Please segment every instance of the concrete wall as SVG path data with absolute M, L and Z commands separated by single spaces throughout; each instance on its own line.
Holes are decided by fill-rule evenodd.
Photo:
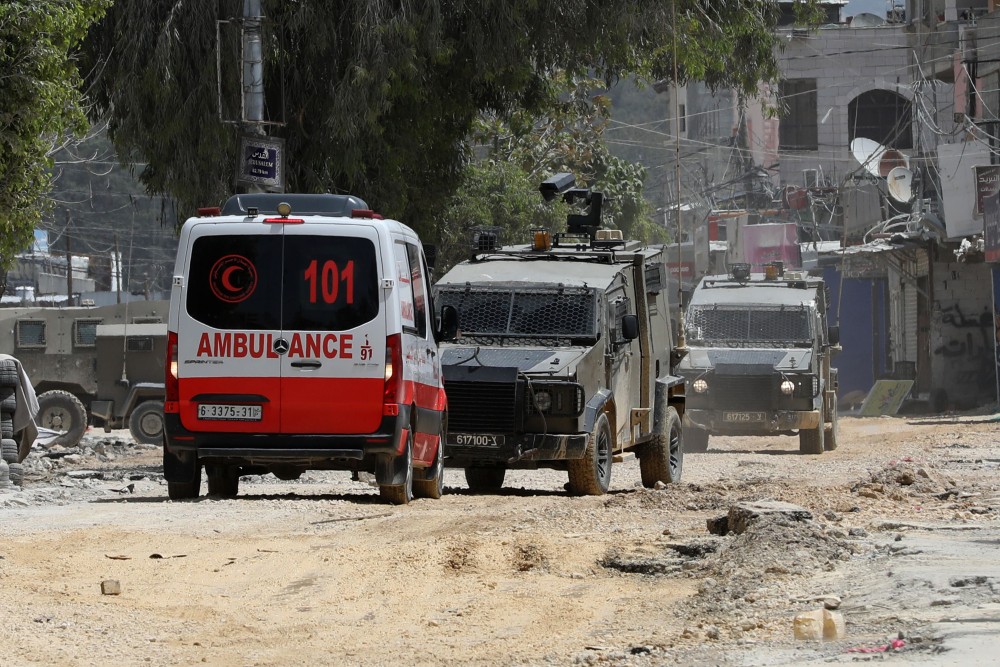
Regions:
M 931 318 L 930 345 L 932 376 L 931 400 L 939 408 L 962 409 L 989 404 L 996 400 L 996 372 L 992 266 L 985 264 L 961 264 L 954 262 L 935 262 L 932 269 L 935 301 Z

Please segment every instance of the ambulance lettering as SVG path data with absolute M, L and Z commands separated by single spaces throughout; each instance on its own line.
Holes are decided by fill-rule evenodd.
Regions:
M 201 334 L 196 355 L 197 357 L 268 358 L 278 358 L 278 354 L 273 350 L 273 334 L 233 332 L 217 332 L 210 334 L 206 332 Z M 291 336 L 287 357 L 301 358 L 354 359 L 353 334 L 313 333 L 296 333 Z

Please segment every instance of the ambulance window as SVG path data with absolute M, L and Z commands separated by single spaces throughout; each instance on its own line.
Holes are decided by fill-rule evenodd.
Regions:
M 338 236 L 308 236 L 286 235 L 285 240 L 285 272 L 283 328 L 288 330 L 343 331 L 355 328 L 375 318 L 379 312 L 378 273 L 374 243 L 367 238 Z
M 276 330 L 280 328 L 282 269 L 282 238 L 277 235 L 214 235 L 199 237 L 193 244 L 187 287 L 187 311 L 191 317 L 213 328 L 232 330 Z
M 427 301 L 425 280 L 423 267 L 417 246 L 410 244 L 406 244 L 406 251 L 411 273 L 411 283 L 413 292 L 414 314 L 418 333 L 422 337 L 426 337 L 427 331 L 426 305 Z

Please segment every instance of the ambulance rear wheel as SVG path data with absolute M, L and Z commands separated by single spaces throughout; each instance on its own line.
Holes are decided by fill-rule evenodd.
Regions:
M 385 484 L 379 485 L 380 497 L 391 504 L 398 505 L 404 505 L 409 503 L 413 498 L 413 490 L 414 482 L 412 450 L 413 446 L 413 430 L 409 429 L 405 452 L 400 458 L 405 457 L 405 466 L 406 470 L 404 483 L 396 485 Z
M 168 497 L 172 500 L 185 500 L 197 498 L 200 492 L 201 480 L 201 465 L 195 467 L 192 480 L 188 482 L 167 481 Z
M 129 430 L 135 441 L 139 443 L 154 445 L 162 444 L 164 419 L 163 414 L 163 401 L 150 400 L 141 403 L 133 409 L 129 419 Z
M 216 464 L 211 464 L 206 466 L 209 495 L 224 498 L 235 498 L 238 494 L 240 474 L 239 467 Z
M 421 498 L 440 499 L 443 494 L 445 469 L 444 464 L 445 448 L 445 438 L 442 428 L 442 432 L 439 436 L 439 442 L 437 454 L 433 465 L 427 472 L 431 475 L 423 479 L 414 481 L 414 496 Z
M 35 422 L 38 426 L 63 433 L 52 441 L 49 446 L 60 445 L 66 447 L 75 447 L 80 441 L 87 427 L 87 414 L 85 408 L 78 398 L 69 392 L 61 390 L 50 390 L 37 396 L 39 407 Z

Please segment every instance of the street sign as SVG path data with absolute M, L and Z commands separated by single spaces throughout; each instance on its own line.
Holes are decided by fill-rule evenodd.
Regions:
M 251 136 L 245 135 L 241 137 L 237 181 L 243 185 L 255 185 L 269 191 L 276 192 L 284 192 L 285 171 L 284 166 L 284 141 L 278 138 Z

